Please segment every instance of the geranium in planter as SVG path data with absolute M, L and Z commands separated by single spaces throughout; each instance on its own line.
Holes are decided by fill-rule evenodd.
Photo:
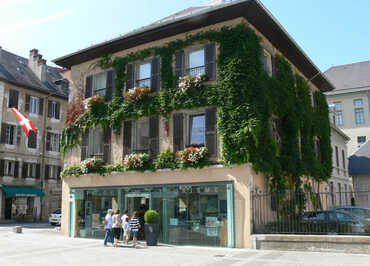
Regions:
M 191 147 L 182 151 L 178 151 L 176 155 L 176 156 L 179 161 L 182 168 L 193 167 L 198 168 L 196 167 L 201 167 L 207 164 L 208 164 L 207 155 L 208 157 L 208 149 L 205 147 L 199 147 L 201 148 L 195 147 Z
M 140 100 L 146 97 L 150 94 L 151 90 L 151 88 L 147 86 L 142 86 L 144 87 L 136 87 L 132 89 L 129 89 L 127 93 L 125 95 L 126 99 L 130 100 L 134 100 L 135 101 Z
M 126 155 L 123 161 L 123 165 L 126 169 L 127 170 L 136 170 L 143 171 L 151 168 L 150 165 L 151 164 L 150 162 L 149 155 L 144 153 L 133 153 L 129 155 Z
M 148 246 L 156 246 L 157 244 L 160 231 L 160 229 L 159 225 L 160 217 L 157 211 L 153 210 L 149 210 L 145 212 L 144 217 L 145 223 L 144 228 L 145 234 L 145 238 Z
M 205 81 L 206 77 L 207 76 L 203 75 L 200 74 L 195 76 L 188 75 L 180 78 L 178 87 L 180 88 L 182 92 L 186 92 L 190 90 L 199 90 L 201 87 L 203 81 Z
M 94 96 L 93 96 L 84 100 L 84 105 L 85 109 L 90 109 L 95 107 L 101 103 L 103 103 L 105 102 L 105 98 L 101 96 L 97 95 L 96 95 Z
M 81 162 L 81 172 L 84 174 L 90 173 L 103 171 L 104 169 L 103 170 L 104 161 L 100 158 L 92 157 L 94 158 L 89 158 Z

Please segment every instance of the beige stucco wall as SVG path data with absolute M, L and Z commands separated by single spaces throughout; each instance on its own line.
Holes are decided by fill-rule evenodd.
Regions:
M 118 173 L 107 176 L 91 175 L 76 177 L 68 177 L 63 179 L 62 225 L 61 230 L 62 234 L 69 235 L 69 194 L 72 188 L 93 187 L 133 186 L 138 185 L 178 184 L 185 183 L 194 183 L 217 182 L 224 181 L 233 182 L 234 186 L 235 233 L 235 243 L 237 248 L 249 248 L 251 237 L 251 199 L 251 187 L 255 183 L 263 183 L 264 177 L 254 172 L 250 164 L 229 167 L 219 166 L 215 166 L 201 169 L 181 170 L 165 170 L 154 172 L 148 172 L 142 173 L 136 172 Z

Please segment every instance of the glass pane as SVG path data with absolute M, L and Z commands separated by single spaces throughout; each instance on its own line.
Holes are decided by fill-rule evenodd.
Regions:
M 139 152 L 148 152 L 149 146 L 149 120 L 147 119 L 142 119 L 136 122 L 136 151 Z
M 146 79 L 151 77 L 151 64 L 149 63 L 144 64 L 140 65 L 139 70 L 139 77 L 140 81 L 142 79 Z
M 190 127 L 189 125 L 190 131 L 190 145 L 196 145 L 205 144 L 205 117 L 204 115 L 200 115 L 198 116 L 194 116 L 190 117 Z
M 196 51 L 190 53 L 189 56 L 189 66 L 190 70 L 192 68 L 203 66 L 205 65 L 204 58 L 204 49 Z
M 337 111 L 342 109 L 342 102 L 334 102 L 336 112 Z
M 362 99 L 355 99 L 354 101 L 354 105 L 355 107 L 359 107 L 362 106 L 363 102 Z

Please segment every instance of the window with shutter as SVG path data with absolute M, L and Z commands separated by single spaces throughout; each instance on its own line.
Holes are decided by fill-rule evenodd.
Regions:
M 40 170 L 40 164 L 33 164 L 33 167 L 36 167 L 36 171 L 35 175 L 33 175 L 31 176 L 37 179 L 40 179 L 41 177 L 40 172 L 41 168 Z
M 91 75 L 86 77 L 85 88 L 85 99 L 88 98 L 90 98 L 92 95 L 92 90 L 93 78 Z
M 88 158 L 88 150 L 89 134 L 89 129 L 86 130 L 86 131 L 82 133 L 81 140 L 81 161 L 86 160 L 84 159 Z
M 28 148 L 36 149 L 37 147 L 37 133 L 33 132 L 35 131 L 31 131 L 29 132 L 28 141 Z
M 189 118 L 189 128 L 188 126 L 189 133 L 188 135 L 189 137 L 187 146 L 197 147 L 204 146 L 206 141 L 205 136 L 205 115 L 203 114 L 197 114 L 195 115 L 190 115 Z
M 185 54 L 183 50 L 175 53 L 175 70 L 176 82 L 176 86 L 177 86 L 179 78 L 183 76 L 184 76 L 185 68 Z
M 28 174 L 28 164 L 24 162 L 23 161 L 22 168 L 22 178 L 26 178 Z
M 49 165 L 45 165 L 45 175 L 44 179 L 46 180 L 50 178 L 50 172 Z
M 43 115 L 43 99 L 41 98 L 39 98 L 38 113 L 39 115 Z
M 123 158 L 127 155 L 132 153 L 132 146 L 131 148 L 132 142 L 132 121 L 124 121 L 123 128 Z
M 60 110 L 61 106 L 59 102 L 56 102 L 55 113 L 55 119 L 58 119 L 59 121 L 60 117 Z
M 135 153 L 149 153 L 149 142 L 150 138 L 149 125 L 149 119 L 147 118 L 140 118 L 135 124 L 135 129 L 134 136 L 135 141 L 133 149 Z
M 208 108 L 206 109 L 205 118 L 205 140 L 206 146 L 208 150 L 209 157 L 217 157 L 217 109 L 215 108 Z
M 25 112 L 30 112 L 30 104 L 31 96 L 26 94 L 25 97 Z
M 0 160 L 0 176 L 4 176 L 5 165 L 5 161 L 4 160 Z
M 111 101 L 114 91 L 114 70 L 109 70 L 108 72 L 107 70 L 106 87 L 106 91 L 105 100 L 107 101 Z
M 104 143 L 103 141 L 104 133 L 102 128 L 97 128 L 89 130 L 88 145 L 88 157 L 97 157 L 103 159 L 103 155 Z
M 160 57 L 156 57 L 152 59 L 151 64 L 151 88 L 152 92 L 156 92 L 156 91 L 160 90 Z
M 60 119 L 60 103 L 55 101 L 49 100 L 48 101 L 48 117 L 51 118 L 56 119 Z
M 9 102 L 8 107 L 11 108 L 18 108 L 18 104 L 19 92 L 15 90 L 9 90 Z
M 205 62 L 205 73 L 204 73 L 207 77 L 207 79 L 211 81 L 216 80 L 216 47 L 215 43 L 208 43 L 210 44 L 206 44 L 204 49 L 205 53 L 204 52 Z
M 53 101 L 48 100 L 48 109 L 47 116 L 50 118 L 52 118 L 53 112 Z
M 5 144 L 14 145 L 15 145 L 15 138 L 16 130 L 16 126 L 12 125 L 10 125 L 6 124 L 5 127 Z
M 1 143 L 5 143 L 6 141 L 6 135 L 7 125 L 6 123 L 2 123 L 1 126 Z
M 269 52 L 262 48 L 261 57 L 264 70 L 266 71 L 269 76 L 272 76 L 272 61 L 271 54 Z
M 103 155 L 103 159 L 106 164 L 109 164 L 111 161 L 111 138 L 112 132 L 111 128 L 104 128 L 104 140 Z
M 151 62 L 145 62 L 147 63 L 140 64 L 137 69 L 138 74 L 137 75 L 137 79 L 135 83 L 136 86 L 139 87 L 145 86 L 147 87 L 151 87 L 151 83 L 152 69 Z
M 98 95 L 102 97 L 105 97 L 106 93 L 107 79 L 107 72 L 101 72 L 103 73 L 99 73 L 93 76 L 93 80 L 92 95 Z
M 21 136 L 22 130 L 23 130 L 21 126 L 17 126 L 17 134 L 16 141 L 17 145 L 20 145 L 21 143 Z
M 127 65 L 126 82 L 126 91 L 130 89 L 134 88 L 134 66 L 133 64 L 129 64 Z
M 15 163 L 14 173 L 14 177 L 17 178 L 19 177 L 19 163 L 17 160 Z
M 185 149 L 184 148 L 184 115 L 181 113 L 175 113 L 173 116 L 173 146 L 174 152 Z
M 49 132 L 47 132 L 46 139 L 46 149 L 47 151 L 51 151 L 51 133 Z
M 151 159 L 156 159 L 156 158 L 159 153 L 159 118 L 157 117 L 153 117 L 149 119 L 149 134 L 150 138 L 149 145 L 149 154 Z

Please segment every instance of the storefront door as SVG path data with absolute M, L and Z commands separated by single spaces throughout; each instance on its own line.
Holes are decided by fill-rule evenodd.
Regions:
M 139 231 L 138 238 L 140 239 L 144 239 L 144 215 L 147 210 L 151 208 L 151 198 L 149 193 L 130 193 L 126 194 L 126 208 L 128 211 L 130 217 L 132 217 L 133 213 L 136 211 L 141 225 Z

